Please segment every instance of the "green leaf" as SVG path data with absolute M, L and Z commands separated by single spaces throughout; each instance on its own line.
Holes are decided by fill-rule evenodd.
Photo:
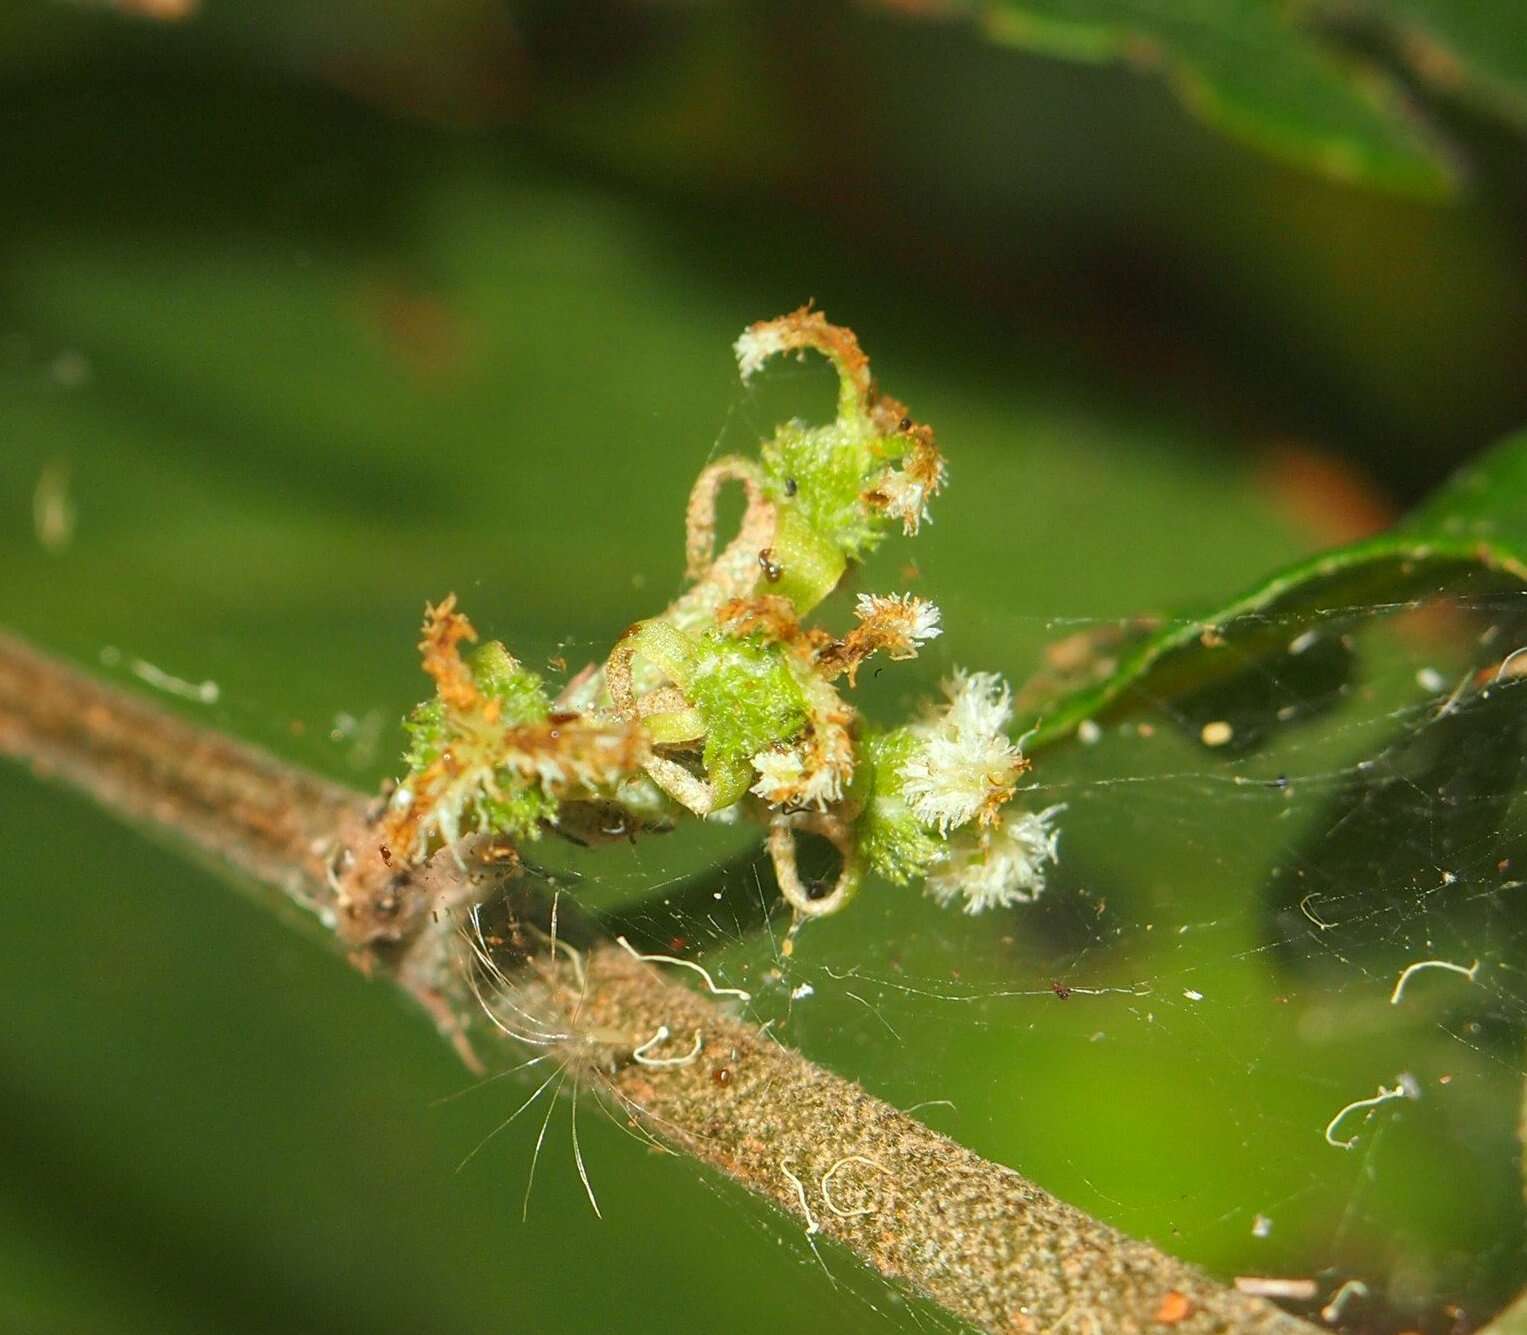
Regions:
M 1527 9 L 1508 0 L 1460 4 L 1447 0 L 1316 0 L 1288 4 L 1275 0 L 1179 0 L 990 0 L 979 9 L 982 26 L 996 40 L 1049 55 L 1089 62 L 1121 61 L 1162 74 L 1184 104 L 1209 123 L 1280 157 L 1331 176 L 1419 194 L 1445 193 L 1456 181 L 1456 166 L 1440 141 L 1423 128 L 1397 82 L 1351 50 L 1350 37 L 1372 38 L 1436 91 L 1465 98 L 1519 126 L 1527 126 Z
M 1071 734 L 1080 723 L 1122 704 L 1132 693 L 1195 690 L 1242 674 L 1248 657 L 1284 644 L 1291 614 L 1387 602 L 1398 608 L 1415 595 L 1476 570 L 1527 584 L 1527 430 L 1508 437 L 1474 463 L 1461 470 L 1401 522 L 1383 534 L 1321 553 L 1287 566 L 1241 594 L 1201 614 L 1177 619 L 1133 644 L 1104 678 L 1032 711 L 1032 750 Z M 1223 655 L 1226 627 L 1237 624 L 1237 654 Z
M 1461 95 L 1517 125 L 1527 127 L 1527 8 L 1510 0 L 1365 0 L 1358 10 L 1392 33 L 1399 56 L 1420 76 L 1439 90 Z M 1332 5 L 1338 15 L 1345 11 L 1342 5 Z
M 1409 192 L 1434 195 L 1449 190 L 1454 172 L 1436 144 L 1417 128 L 1396 85 L 1373 68 L 1337 52 L 1274 0 L 994 0 L 981 11 L 985 29 L 997 40 L 1060 57 L 1095 62 L 1120 60 L 1160 72 L 1185 104 L 1210 123 L 1286 159 L 1341 179 L 1358 180 Z

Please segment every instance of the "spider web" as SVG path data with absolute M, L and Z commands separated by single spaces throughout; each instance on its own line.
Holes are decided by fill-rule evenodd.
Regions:
M 1210 683 L 1135 689 L 1118 710 L 1036 761 L 1028 803 L 1065 803 L 1060 864 L 1038 903 L 972 918 L 936 906 L 913 891 L 871 884 L 847 913 L 809 927 L 790 956 L 767 862 L 749 831 L 709 828 L 609 855 L 561 855 L 573 894 L 661 949 L 681 953 L 752 993 L 750 1017 L 784 1041 L 1108 1222 L 1256 1291 L 1289 1280 L 1292 1308 L 1338 1329 L 1460 1331 L 1481 1326 L 1518 1288 L 1524 1260 L 1521 1118 L 1526 1018 L 1523 783 L 1527 696 L 1508 655 L 1526 640 L 1521 597 L 1474 580 L 1410 603 L 1310 608 L 1220 625 Z M 803 1231 L 787 1238 L 820 1278 L 828 1308 L 851 1292 L 894 1327 L 943 1321 L 818 1251 Z M 1111 639 L 1116 623 L 1071 618 L 1044 627 L 1054 637 Z M 925 689 L 953 663 L 934 653 L 921 662 Z M 778 1216 L 751 1211 L 757 1226 L 780 1237 Z M 886 694 L 904 710 L 915 686 Z
M 707 823 L 627 847 L 589 851 L 546 841 L 532 854 L 578 906 L 658 950 L 684 956 L 751 994 L 748 1016 L 776 1037 L 1107 1222 L 1258 1292 L 1278 1281 L 1292 1310 L 1346 1331 L 1474 1330 L 1515 1295 L 1527 1260 L 1520 1125 L 1527 1032 L 1527 838 L 1522 791 L 1527 696 L 1509 655 L 1527 642 L 1527 606 L 1520 592 L 1463 576 L 1407 602 L 1322 601 L 1225 623 L 1069 741 L 1038 756 L 1024 800 L 1036 808 L 1063 803 L 1060 862 L 1038 902 L 974 918 L 940 908 L 912 889 L 870 883 L 846 913 L 808 926 L 791 955 L 780 948 L 788 924 L 754 828 Z M 948 1317 L 899 1294 L 773 1212 L 711 1184 L 752 1227 L 797 1254 L 808 1328 L 951 1329 Z M 748 447 L 814 387 L 831 393 L 819 369 L 782 369 L 735 399 L 710 454 Z M 1102 669 L 1134 628 L 1113 618 L 1070 616 L 995 627 L 1017 641 L 1057 641 L 1066 671 Z M 903 717 L 955 665 L 951 634 L 912 664 L 867 674 L 855 702 L 876 718 Z M 521 647 L 574 669 L 609 646 L 567 637 Z M 862 586 L 896 588 L 916 573 L 902 552 L 865 570 Z M 505 1150 L 524 1165 L 540 1110 Z
M 845 914 L 809 925 L 788 957 L 780 948 L 786 920 L 755 828 L 704 823 L 634 845 L 590 851 L 546 839 L 531 854 L 582 909 L 751 993 L 748 1018 L 807 1055 L 1103 1220 L 1232 1280 L 1303 1285 L 1295 1309 L 1345 1331 L 1476 1329 L 1515 1294 L 1524 1271 L 1521 1117 L 1527 1020 L 1522 772 L 1527 714 L 1512 652 L 1527 643 L 1527 608 L 1520 594 L 1463 578 L 1414 601 L 1317 604 L 1216 625 L 1216 636 L 1070 740 L 1038 755 L 1024 800 L 1036 809 L 1062 802 L 1060 862 L 1038 902 L 973 918 L 937 906 L 913 889 L 870 883 Z M 948 1317 L 902 1297 L 794 1223 L 714 1182 L 731 1215 L 796 1256 L 803 1329 L 951 1329 Z M 912 664 L 866 673 L 854 701 L 878 719 L 902 718 L 953 666 L 1020 668 L 966 660 L 949 601 L 950 632 Z M 983 605 L 989 639 L 1060 643 L 1096 668 L 1131 630 L 1110 616 L 1010 617 Z M 786 369 L 736 399 L 711 453 L 750 447 L 812 383 L 829 392 L 822 375 Z M 390 715 L 380 703 L 333 717 L 330 759 L 360 775 L 388 767 Z M 497 1140 L 476 1169 L 525 1177 L 542 1118 L 539 1106 Z M 608 652 L 608 640 L 513 634 L 517 653 L 571 670 Z M 582 1133 L 596 1182 L 632 1151 L 613 1126 L 587 1119 Z M 904 549 L 862 573 L 864 588 L 905 588 Z M 240 731 L 258 731 L 259 706 L 234 698 L 223 711 Z M 540 1170 L 582 1196 L 570 1159 L 549 1155 Z M 498 1084 L 489 1130 L 525 1097 Z

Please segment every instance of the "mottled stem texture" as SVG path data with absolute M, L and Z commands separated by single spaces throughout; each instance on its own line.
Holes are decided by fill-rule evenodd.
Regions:
M 160 829 L 225 862 L 312 914 L 358 966 L 407 990 L 472 1065 L 500 1070 L 519 1058 L 523 1042 L 556 1051 L 578 1078 L 596 1082 L 650 1134 L 778 1206 L 787 1226 L 839 1244 L 887 1279 L 986 1332 L 1307 1331 L 1312 1327 L 1263 1300 L 1240 1294 L 1142 1242 L 1130 1240 L 1002 1165 L 991 1163 L 809 1060 L 737 1015 L 740 998 L 706 989 L 698 976 L 576 927 L 563 904 L 560 940 L 551 899 L 508 847 L 481 839 L 441 852 L 420 868 L 405 868 L 376 836 L 383 805 L 89 677 L 8 636 L 0 635 L 0 750 L 45 778 L 62 780 L 135 825 Z

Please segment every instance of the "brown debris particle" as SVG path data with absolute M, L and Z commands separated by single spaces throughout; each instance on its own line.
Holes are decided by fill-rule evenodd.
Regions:
M 1158 1323 L 1170 1325 L 1177 1324 L 1187 1319 L 1194 1312 L 1193 1304 L 1187 1296 L 1176 1290 L 1170 1290 L 1163 1297 L 1153 1319 Z
M 114 0 L 114 6 L 119 12 L 129 16 L 161 22 L 178 22 L 193 17 L 199 10 L 199 0 Z
M 1369 475 L 1320 448 L 1295 440 L 1275 441 L 1258 464 L 1256 480 L 1259 490 L 1267 492 L 1294 523 L 1324 545 L 1354 541 L 1380 531 L 1392 524 L 1397 516 L 1394 505 Z

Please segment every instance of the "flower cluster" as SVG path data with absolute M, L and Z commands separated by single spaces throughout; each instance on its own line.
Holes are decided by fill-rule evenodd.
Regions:
M 421 650 L 426 671 L 436 681 L 436 696 L 418 706 L 406 720 L 408 778 L 393 791 L 390 842 L 414 859 L 423 859 L 435 841 L 451 846 L 466 832 L 490 831 L 518 839 L 537 839 L 544 825 L 555 825 L 562 805 L 570 799 L 597 800 L 622 792 L 651 756 L 651 740 L 642 728 L 553 711 L 540 677 L 524 668 L 499 641 L 489 642 L 462 658 L 460 644 L 478 639 L 468 619 L 456 610 L 453 596 L 427 610 Z
M 826 425 L 785 422 L 762 447 L 759 461 L 727 456 L 702 470 L 686 509 L 689 588 L 658 615 L 629 628 L 604 661 L 581 672 L 555 697 L 497 641 L 462 654 L 477 635 L 451 599 L 428 611 L 421 651 L 437 691 L 409 717 L 408 774 L 397 788 L 389 818 L 393 843 L 418 860 L 472 832 L 531 840 L 552 829 L 580 838 L 670 825 L 683 816 L 754 819 L 764 826 L 781 891 L 800 920 L 837 911 L 855 895 L 866 871 L 899 885 L 921 880 L 930 895 L 972 913 L 1033 899 L 1056 855 L 1055 807 L 1036 813 L 1013 807 L 1027 761 L 1012 737 L 1012 692 L 996 674 L 955 672 L 943 685 L 944 699 L 899 728 L 876 728 L 843 696 L 867 658 L 911 659 L 943 630 L 937 606 L 912 593 L 858 595 L 852 628 L 838 637 L 806 619 L 895 523 L 914 535 L 946 478 L 932 431 L 876 390 L 854 334 L 805 309 L 749 327 L 734 348 L 745 381 L 774 356 L 813 350 L 827 357 L 839 377 L 837 415 Z M 803 884 L 794 859 L 798 831 L 828 839 L 842 859 L 836 881 L 824 890 Z M 743 486 L 746 507 L 736 537 L 716 553 L 716 500 L 729 483 Z
M 979 818 L 991 824 L 997 811 L 1013 796 L 1015 781 L 1027 765 L 1018 748 L 1004 731 L 1011 720 L 1011 695 L 1006 683 L 994 674 L 958 672 L 942 685 L 947 699 L 943 708 L 927 708 L 923 720 L 908 726 L 915 743 L 915 753 L 903 769 L 904 792 L 916 817 L 945 833 Z
M 896 883 L 924 877 L 928 891 L 943 903 L 963 897 L 967 913 L 1031 900 L 1043 889 L 1045 865 L 1055 860 L 1057 835 L 1052 824 L 1059 806 L 1037 813 L 1010 811 L 1018 778 L 1029 764 L 1006 731 L 1012 720 L 1011 690 L 996 674 L 957 672 L 943 683 L 944 704 L 926 707 L 922 719 L 878 737 L 874 747 L 873 790 L 860 816 L 861 838 L 873 869 Z

